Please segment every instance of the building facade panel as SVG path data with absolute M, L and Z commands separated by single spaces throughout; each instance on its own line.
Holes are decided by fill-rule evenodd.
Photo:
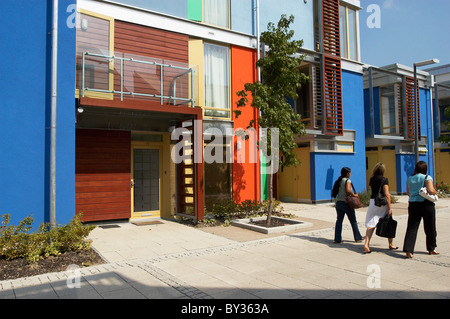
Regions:
M 37 224 L 50 221 L 50 169 L 49 162 L 51 145 L 50 140 L 51 108 L 51 59 L 52 53 L 50 37 L 52 22 L 52 2 L 33 0 L 24 2 L 0 1 L 1 32 L 0 39 L 0 81 L 2 89 L 0 113 L 1 117 L 0 130 L 0 214 L 11 214 L 11 223 L 16 224 L 25 217 L 32 214 Z M 72 12 L 67 10 L 77 2 L 73 0 L 61 0 L 59 8 L 60 19 L 58 25 L 59 38 L 58 45 L 57 100 L 56 185 L 56 223 L 66 224 L 73 217 L 74 199 L 74 169 L 75 165 L 74 150 L 74 136 L 75 106 L 73 98 L 73 90 L 75 86 L 74 70 L 75 60 L 75 30 L 67 22 Z
M 260 171 L 260 166 L 257 148 L 258 132 L 258 126 L 250 132 L 248 141 L 236 136 L 233 145 L 234 149 L 233 174 L 233 199 L 238 202 L 246 200 L 259 200 L 260 196 Z M 255 65 L 257 59 L 256 52 L 250 49 L 233 46 L 231 48 L 231 70 L 232 78 L 231 89 L 233 93 L 243 90 L 245 83 L 253 83 L 257 77 Z M 246 130 L 250 122 L 257 120 L 257 109 L 250 105 L 251 99 L 247 106 L 238 108 L 242 115 L 237 118 L 233 115 L 234 126 L 235 130 L 240 129 Z M 238 99 L 237 94 L 232 94 L 232 100 L 233 110 L 237 109 L 235 105 Z
M 82 221 L 94 221 L 114 219 L 125 219 L 130 218 L 131 209 L 130 176 L 131 158 L 130 152 L 131 146 L 131 136 L 130 132 L 78 129 L 76 133 L 76 176 L 75 180 L 76 200 L 76 204 L 75 209 L 77 214 L 82 214 Z

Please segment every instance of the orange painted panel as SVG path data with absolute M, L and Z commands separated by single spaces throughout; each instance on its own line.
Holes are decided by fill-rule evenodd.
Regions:
M 234 143 L 233 183 L 233 197 L 237 202 L 241 202 L 245 200 L 260 200 L 259 158 L 258 153 L 253 153 L 250 151 L 256 147 L 256 143 L 258 136 L 258 129 L 256 129 L 255 143 L 252 143 L 252 138 L 246 141 L 242 141 L 241 139 L 236 137 Z M 239 109 L 242 113 L 237 119 L 233 112 L 234 129 L 241 128 L 246 130 L 251 120 L 257 120 L 258 110 L 251 106 L 251 100 L 249 97 L 249 103 L 244 107 L 237 108 L 236 103 L 239 99 L 236 93 L 244 88 L 245 83 L 252 83 L 256 81 L 257 77 L 257 71 L 256 67 L 257 55 L 256 50 L 249 49 L 235 46 L 231 48 L 232 110 Z M 240 141 L 240 150 L 237 149 L 238 141 Z

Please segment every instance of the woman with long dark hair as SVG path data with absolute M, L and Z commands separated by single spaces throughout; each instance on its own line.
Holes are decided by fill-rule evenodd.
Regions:
M 434 195 L 437 193 L 433 185 L 433 180 L 427 173 L 427 163 L 423 161 L 419 161 L 415 167 L 414 174 L 407 179 L 407 193 L 409 197 L 408 216 L 407 230 L 405 235 L 403 252 L 404 250 L 407 258 L 412 258 L 413 256 L 417 233 L 420 223 L 423 217 L 426 239 L 426 246 L 430 255 L 435 255 L 440 254 L 434 249 L 437 247 L 436 240 L 437 235 L 436 228 L 436 219 L 435 204 L 419 195 L 420 189 L 425 185 L 429 194 Z
M 358 194 L 353 193 L 350 179 L 351 173 L 351 169 L 347 167 L 341 168 L 341 176 L 335 181 L 332 192 L 332 197 L 336 199 L 336 206 L 337 218 L 335 228 L 335 232 L 334 243 L 342 243 L 342 225 L 345 215 L 347 215 L 351 225 L 353 233 L 354 239 L 356 242 L 360 242 L 364 239 L 361 235 L 358 226 L 356 218 L 355 210 L 353 209 L 347 204 L 345 199 L 347 195 L 358 197 Z

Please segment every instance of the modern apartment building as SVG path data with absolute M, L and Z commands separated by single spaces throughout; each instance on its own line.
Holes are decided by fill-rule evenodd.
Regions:
M 415 144 L 417 131 L 419 144 L 417 148 L 419 160 L 427 161 L 429 174 L 435 178 L 434 154 L 433 150 L 434 140 L 432 126 L 434 121 L 431 102 L 433 89 L 432 79 L 429 73 L 421 70 L 417 70 L 417 82 L 418 88 L 417 101 L 420 109 L 417 120 L 418 128 L 416 125 L 414 72 L 413 68 L 398 64 L 394 64 L 383 67 L 366 66 L 364 82 L 366 147 L 367 163 L 367 182 L 368 184 L 374 165 L 379 162 L 383 162 L 386 166 L 386 176 L 389 180 L 390 189 L 393 193 L 406 194 L 406 180 L 414 171 L 416 152 Z
M 302 87 L 298 100 L 291 103 L 296 112 L 300 114 L 306 126 L 307 135 L 298 139 L 297 155 L 302 162 L 302 166 L 282 168 L 277 176 L 277 189 L 279 199 L 288 201 L 316 203 L 330 201 L 333 183 L 339 176 L 342 167 L 350 167 L 352 171 L 352 180 L 358 192 L 365 188 L 365 149 L 364 126 L 363 67 L 361 61 L 359 29 L 359 19 L 360 1 L 343 1 L 325 0 L 323 1 L 294 1 L 297 5 L 289 10 L 303 21 L 303 25 L 295 30 L 299 39 L 304 39 L 304 45 L 301 52 L 305 57 L 301 70 L 311 77 L 311 81 Z M 277 8 L 270 8 L 272 18 L 283 11 L 284 6 Z
M 450 121 L 450 117 L 444 112 L 450 108 L 450 64 L 444 65 L 425 70 L 430 74 L 434 76 L 433 104 L 434 134 L 435 167 L 436 183 L 441 184 L 443 183 L 450 184 L 450 148 L 448 144 L 439 140 L 439 137 L 444 136 L 449 136 L 450 134 L 448 123 Z
M 3 89 L 0 101 L 0 214 L 10 213 L 14 224 L 32 213 L 37 222 L 55 220 L 64 225 L 76 214 L 82 213 L 84 221 L 99 221 L 120 219 L 170 218 L 175 215 L 201 220 L 216 200 L 231 198 L 238 201 L 266 199 L 266 175 L 265 160 L 252 155 L 260 133 L 258 126 L 249 139 L 241 139 L 234 133 L 258 118 L 258 111 L 249 105 L 239 109 L 242 113 L 237 119 L 233 113 L 238 99 L 236 92 L 243 89 L 245 83 L 257 81 L 260 77 L 255 64 L 268 48 L 259 41 L 269 22 L 277 23 L 282 14 L 293 14 L 295 38 L 304 40 L 298 54 L 304 55 L 304 62 L 298 69 L 310 76 L 311 81 L 303 86 L 296 101 L 289 101 L 306 126 L 306 136 L 297 137 L 297 153 L 303 165 L 296 167 L 282 167 L 274 177 L 277 198 L 287 201 L 316 203 L 329 201 L 333 183 L 344 166 L 352 168 L 352 181 L 359 192 L 366 187 L 366 173 L 376 156 L 385 156 L 394 144 L 395 152 L 388 160 L 396 163 L 397 185 L 402 185 L 406 174 L 403 163 L 410 163 L 408 130 L 398 110 L 393 116 L 367 117 L 373 111 L 375 115 L 392 105 L 377 105 L 388 89 L 377 89 L 378 69 L 373 68 L 373 104 L 369 103 L 368 69 L 361 61 L 359 26 L 360 0 L 285 0 L 281 1 L 263 0 L 30 0 L 26 2 L 3 0 L 0 4 L 2 32 L 0 36 L 0 82 Z M 430 150 L 428 107 L 421 108 L 421 151 Z M 420 72 L 420 100 L 427 105 L 430 98 L 426 76 Z M 402 74 L 409 80 L 410 71 L 396 65 L 382 70 Z M 53 3 L 58 3 L 58 24 L 54 24 Z M 58 34 L 57 47 L 52 44 L 53 34 Z M 392 73 L 382 85 L 390 86 Z M 392 88 L 398 91 L 400 81 Z

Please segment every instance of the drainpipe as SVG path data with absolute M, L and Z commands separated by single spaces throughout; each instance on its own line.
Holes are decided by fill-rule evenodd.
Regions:
M 257 37 L 257 61 L 259 61 L 261 57 L 261 45 L 260 36 L 261 38 L 260 31 L 260 0 L 255 0 L 256 2 L 255 15 L 256 15 L 255 19 L 256 24 L 255 29 Z M 260 174 L 259 174 L 260 196 L 260 201 L 263 202 L 264 193 L 264 189 L 262 184 L 264 171 L 262 164 L 260 160 L 260 166 L 259 168 Z M 261 81 L 261 71 L 259 67 L 257 69 L 257 81 Z M 259 151 L 260 157 L 261 160 L 262 157 L 262 153 L 263 152 Z M 261 128 L 259 128 L 259 136 L 261 136 Z M 260 114 L 260 112 L 258 112 L 258 117 Z
M 257 60 L 259 60 L 261 56 L 260 39 L 260 1 L 258 0 L 256 0 L 256 24 L 257 42 Z M 258 74 L 258 79 L 256 80 L 260 81 L 261 80 L 260 75 L 261 71 L 259 67 L 257 68 Z
M 51 101 L 51 137 L 50 146 L 51 150 L 50 159 L 50 227 L 55 229 L 56 225 L 56 127 L 57 95 L 57 65 L 58 43 L 58 9 L 59 5 L 58 0 L 53 0 L 53 11 L 52 34 L 52 68 Z
M 435 153 L 434 146 L 435 148 L 434 137 L 434 122 L 433 95 L 433 91 L 435 84 L 435 82 L 434 75 L 430 74 L 430 87 L 429 92 L 430 90 L 431 116 L 431 130 L 429 130 L 431 137 L 431 150 L 428 151 L 429 157 L 431 157 L 431 161 L 429 158 L 429 162 L 431 162 L 433 167 L 432 168 L 433 179 L 436 185 L 435 164 Z

